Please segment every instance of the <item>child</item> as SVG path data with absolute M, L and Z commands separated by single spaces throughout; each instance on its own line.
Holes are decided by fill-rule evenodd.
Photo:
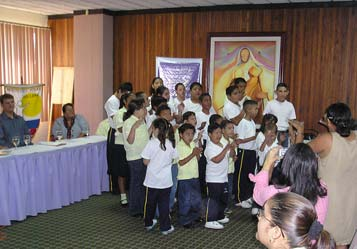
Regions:
M 259 162 L 258 160 L 259 165 L 259 169 L 262 165 L 263 166 L 265 159 L 267 153 L 274 147 L 278 146 L 277 135 L 277 128 L 276 124 L 270 123 L 268 123 L 265 127 L 264 132 L 264 136 L 265 138 L 263 142 L 259 144 L 257 143 L 258 152 Z
M 277 96 L 277 98 L 273 100 L 268 102 L 265 108 L 263 113 L 264 115 L 268 113 L 274 114 L 278 119 L 277 125 L 278 129 L 278 140 L 283 147 L 289 147 L 288 140 L 288 130 L 289 126 L 288 121 L 296 119 L 295 109 L 292 103 L 286 100 L 289 93 L 288 86 L 284 83 L 278 83 L 277 87 L 275 92 Z
M 220 126 L 216 124 L 208 125 L 208 132 L 210 139 L 208 142 L 204 153 L 207 159 L 206 175 L 206 179 L 208 191 L 208 197 L 206 213 L 206 220 L 205 227 L 212 229 L 222 229 L 225 227 L 221 224 L 229 223 L 229 218 L 225 216 L 224 211 L 227 206 L 228 196 L 228 159 L 231 146 L 230 144 L 221 144 L 222 132 Z
M 251 99 L 250 97 L 246 95 L 246 91 L 247 83 L 245 79 L 240 77 L 233 79 L 230 84 L 231 86 L 233 85 L 237 87 L 239 92 L 243 94 L 242 95 L 241 99 L 238 104 L 241 106 L 243 106 L 243 102 L 244 104 L 245 100 L 249 100 Z
M 190 93 L 191 97 L 183 102 L 184 106 L 183 114 L 184 113 L 188 111 L 191 111 L 195 113 L 196 113 L 202 110 L 202 107 L 199 101 L 199 97 L 201 96 L 202 92 L 202 88 L 201 84 L 197 82 L 193 82 L 190 86 Z
M 154 218 L 157 205 L 159 210 L 160 228 L 162 234 L 166 235 L 174 231 L 174 228 L 171 224 L 169 212 L 169 198 L 172 184 L 171 169 L 171 164 L 173 159 L 179 157 L 175 149 L 175 142 L 173 130 L 171 124 L 164 119 L 159 118 L 153 121 L 153 136 L 147 144 L 141 154 L 144 164 L 147 165 L 147 169 L 145 179 L 143 184 L 146 186 L 146 195 L 144 211 L 145 227 L 147 231 L 152 230 L 157 222 Z
M 167 104 L 167 100 L 161 96 L 154 95 L 153 97 L 152 95 L 151 102 L 152 113 L 151 115 L 147 117 L 146 122 L 147 127 L 150 128 L 153 121 L 157 118 L 156 113 L 157 108 L 161 105 Z
M 237 126 L 244 116 L 245 114 L 243 109 L 242 111 L 242 106 L 239 105 L 239 101 L 242 99 L 242 95 L 243 95 L 238 89 L 236 86 L 229 86 L 226 90 L 226 95 L 228 99 L 223 108 L 223 116 L 228 120 L 230 120 Z
M 245 208 L 251 208 L 252 201 L 251 200 L 254 185 L 248 178 L 249 173 L 254 173 L 256 165 L 256 146 L 255 142 L 256 136 L 256 129 L 254 119 L 258 112 L 258 105 L 256 101 L 252 100 L 246 100 L 243 105 L 244 110 L 246 114 L 239 124 L 237 128 L 238 139 L 237 142 L 239 145 L 238 154 L 238 158 L 235 164 L 234 181 L 234 188 L 233 190 L 236 197 L 237 204 L 235 205 Z
M 149 140 L 149 136 L 147 128 L 145 124 L 146 109 L 144 105 L 144 101 L 140 99 L 135 99 L 129 103 L 127 112 L 124 114 L 123 121 L 124 119 L 123 128 L 123 137 L 124 147 L 126 151 L 126 155 L 130 171 L 130 188 L 129 192 L 130 196 L 129 203 L 129 214 L 136 217 L 142 216 L 144 203 L 145 190 L 143 186 L 143 182 L 145 177 L 146 169 L 143 164 L 141 153 Z
M 120 193 L 121 199 L 121 206 L 127 206 L 128 202 L 127 203 L 126 188 L 125 190 L 126 182 L 126 178 L 129 176 L 128 171 L 129 171 L 128 164 L 126 158 L 126 154 L 124 146 L 123 136 L 122 132 L 123 122 L 123 116 L 127 109 L 130 102 L 135 98 L 135 94 L 129 93 L 122 95 L 120 104 L 124 106 L 114 115 L 113 120 L 114 124 L 116 128 L 115 137 L 115 142 L 113 146 L 113 164 L 115 165 L 112 170 L 112 175 L 117 176 L 118 180 L 118 188 Z
M 234 163 L 237 158 L 236 155 L 236 149 L 234 149 L 233 156 L 229 157 L 228 174 L 228 200 L 227 207 L 224 214 L 228 214 L 232 212 L 229 208 L 231 203 L 232 197 L 233 180 L 234 170 Z M 221 124 L 222 133 L 223 135 L 221 141 L 222 144 L 228 144 L 233 143 L 236 137 L 234 133 L 234 123 L 231 121 L 227 120 L 223 120 Z
M 197 125 L 197 121 L 196 116 L 194 112 L 188 111 L 183 114 L 183 124 L 188 123 L 194 126 L 195 128 Z M 199 147 L 202 147 L 201 139 L 202 137 L 202 132 L 204 131 L 200 131 L 200 132 L 194 134 L 194 140 L 195 144 Z M 176 131 L 175 138 L 177 138 L 177 142 L 179 139 L 179 133 L 177 129 Z
M 198 159 L 202 151 L 202 148 L 195 147 L 195 143 L 193 141 L 195 130 L 194 126 L 188 123 L 186 123 L 178 128 L 180 137 L 180 139 L 177 145 L 177 149 L 179 156 L 179 169 L 177 178 L 178 178 L 178 223 L 186 228 L 193 227 L 200 218 L 201 210 L 201 203 L 200 186 L 198 168 Z
M 163 80 L 159 77 L 154 77 L 151 83 L 150 92 L 150 96 L 148 98 L 149 106 L 147 107 L 147 111 L 151 114 L 152 114 L 151 103 L 151 98 L 156 94 L 156 90 L 161 86 L 163 85 Z
M 223 117 L 218 114 L 213 114 L 209 119 L 209 125 L 215 124 L 220 125 L 221 125 L 222 121 L 223 121 Z

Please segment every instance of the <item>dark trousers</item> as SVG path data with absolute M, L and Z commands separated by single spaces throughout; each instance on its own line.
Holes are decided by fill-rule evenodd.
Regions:
M 215 221 L 217 221 L 225 218 L 224 211 L 227 206 L 228 198 L 228 184 L 226 183 L 209 183 L 208 181 L 207 185 L 208 189 L 208 196 L 206 214 L 206 222 Z
M 234 192 L 236 202 L 241 202 L 251 198 L 253 194 L 254 184 L 255 183 L 251 182 L 248 176 L 251 172 L 253 175 L 256 165 L 256 150 L 248 150 L 238 149 L 238 155 L 237 153 L 238 158 L 235 163 L 235 168 L 233 182 L 233 194 Z
M 115 167 L 113 159 L 114 152 L 114 148 L 113 147 L 115 143 L 115 133 L 116 131 L 112 128 L 110 127 L 109 131 L 108 129 L 107 144 L 107 152 L 106 150 L 107 158 L 107 163 L 108 167 L 107 172 L 109 176 L 109 191 L 113 193 L 118 194 L 119 193 L 118 180 L 118 176 L 113 174 L 113 168 Z
M 129 166 L 130 170 L 130 176 L 129 199 L 129 214 L 133 216 L 140 215 L 144 214 L 143 213 L 144 202 L 145 196 L 145 188 L 143 185 L 146 173 L 146 167 L 143 163 L 142 159 L 132 161 L 128 161 Z
M 196 179 L 179 180 L 178 183 L 178 221 L 180 225 L 188 225 L 200 218 L 201 214 L 201 209 L 202 203 L 199 179 L 195 178 Z
M 151 226 L 153 224 L 153 220 L 155 216 L 156 206 L 159 210 L 159 214 L 160 230 L 162 231 L 166 231 L 170 229 L 171 225 L 169 209 L 169 205 L 171 186 L 170 188 L 160 189 L 146 187 L 146 194 L 144 210 L 145 227 Z
M 200 158 L 198 162 L 199 166 L 199 176 L 200 188 L 202 192 L 202 195 L 205 196 L 207 195 L 206 190 L 206 183 L 205 179 L 206 175 L 206 169 L 207 161 L 205 155 L 204 157 L 204 153 L 206 145 L 206 140 L 203 140 L 203 147 L 202 145 L 203 150 L 201 154 Z
M 228 199 L 227 206 L 229 209 L 232 204 L 232 200 L 233 186 L 233 179 L 234 175 L 233 173 L 229 173 L 228 176 Z

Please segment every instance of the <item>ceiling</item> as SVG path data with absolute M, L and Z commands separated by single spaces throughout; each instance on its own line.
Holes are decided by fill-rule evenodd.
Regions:
M 182 7 L 196 7 L 221 5 L 244 4 L 270 4 L 275 3 L 279 4 L 286 3 L 299 3 L 306 2 L 304 3 L 321 2 L 336 2 L 347 1 L 345 0 L 271 0 L 0 0 L 0 7 L 8 8 L 26 11 L 44 15 L 72 14 L 74 10 L 101 9 L 107 9 L 115 11 L 140 10 L 145 9 L 179 8 Z

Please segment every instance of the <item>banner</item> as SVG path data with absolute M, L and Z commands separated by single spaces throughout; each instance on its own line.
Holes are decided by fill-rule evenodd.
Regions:
M 156 57 L 156 76 L 162 78 L 165 86 L 169 88 L 172 97 L 176 97 L 175 88 L 176 83 L 183 83 L 186 88 L 186 98 L 190 98 L 189 90 L 191 83 L 196 82 L 202 83 L 202 59 L 192 58 L 178 58 L 160 57 Z
M 42 109 L 42 90 L 43 84 L 39 84 L 17 85 L 12 84 L 10 85 L 3 85 L 5 92 L 14 96 L 15 104 L 15 113 L 22 116 L 26 122 L 31 134 L 34 134 L 39 126 Z

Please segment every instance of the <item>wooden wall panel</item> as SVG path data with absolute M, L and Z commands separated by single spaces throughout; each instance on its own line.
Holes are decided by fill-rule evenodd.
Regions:
M 204 59 L 203 78 L 206 78 L 207 52 L 207 36 L 209 32 L 286 32 L 286 38 L 284 65 L 284 80 L 290 87 L 290 99 L 296 107 L 298 119 L 305 121 L 306 127 L 316 129 L 320 128 L 317 123 L 325 108 L 333 102 L 340 101 L 347 102 L 351 107 L 356 118 L 357 114 L 357 51 L 355 47 L 357 43 L 357 7 L 323 7 L 319 8 L 300 8 L 256 9 L 217 11 L 146 14 L 132 14 L 115 17 L 114 30 L 114 87 L 118 86 L 121 81 L 132 81 L 136 90 L 149 91 L 150 83 L 155 74 L 155 56 L 178 57 L 195 57 Z

